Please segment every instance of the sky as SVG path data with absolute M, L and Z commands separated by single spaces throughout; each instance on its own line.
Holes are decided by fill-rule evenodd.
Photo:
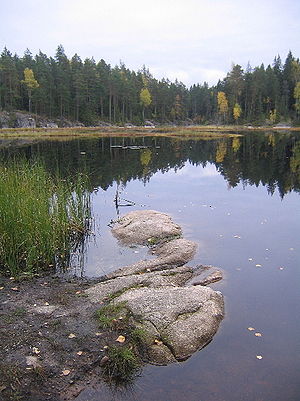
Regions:
M 224 78 L 234 64 L 239 64 L 245 69 L 248 63 L 253 67 L 263 64 L 271 64 L 278 53 L 284 61 L 290 49 L 296 58 L 300 57 L 300 0 L 123 0 L 0 0 L 0 52 L 6 46 L 11 52 L 22 56 L 28 47 L 34 56 L 40 50 L 50 56 L 54 56 L 59 43 L 63 45 L 66 54 L 70 59 L 76 52 L 82 59 L 94 57 L 96 63 L 101 59 L 114 66 L 122 61 L 129 68 L 136 71 L 145 65 L 156 79 L 167 78 L 173 81 L 177 79 L 188 86 L 205 81 L 212 85 Z

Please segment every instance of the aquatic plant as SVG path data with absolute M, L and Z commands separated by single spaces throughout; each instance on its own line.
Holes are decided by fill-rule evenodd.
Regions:
M 59 178 L 51 176 L 38 161 L 31 163 L 25 160 L 16 160 L 4 163 L 0 167 L 0 269 L 4 272 L 12 275 L 16 275 L 22 272 L 34 273 L 49 266 L 67 267 L 71 254 L 83 241 L 89 229 L 91 219 L 90 196 L 86 189 L 86 177 L 79 175 L 68 182 Z

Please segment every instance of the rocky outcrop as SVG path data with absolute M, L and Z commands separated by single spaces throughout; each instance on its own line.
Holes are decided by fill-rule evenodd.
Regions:
M 208 287 L 179 287 L 166 286 L 158 288 L 141 288 L 128 291 L 116 298 L 115 303 L 126 302 L 126 306 L 136 321 L 137 326 L 147 331 L 148 335 L 148 355 L 150 362 L 158 364 L 165 364 L 166 354 L 167 356 L 167 361 L 178 361 L 185 360 L 198 350 L 202 348 L 210 341 L 216 332 L 224 314 L 224 306 L 222 294 L 213 290 Z
M 194 256 L 197 247 L 194 242 L 181 238 L 181 229 L 168 215 L 155 211 L 150 210 L 130 212 L 117 222 L 111 231 L 122 244 L 133 245 L 147 243 L 155 258 L 141 261 L 129 266 L 124 267 L 108 275 L 106 280 L 86 290 L 92 304 L 108 300 L 113 304 L 123 304 L 128 311 L 132 324 L 146 333 L 144 341 L 147 349 L 148 362 L 162 365 L 186 359 L 210 342 L 217 330 L 224 315 L 224 305 L 222 293 L 204 286 L 221 279 L 221 271 L 215 272 L 195 282 L 192 278 L 209 269 L 193 269 L 184 265 Z
M 120 242 L 127 245 L 140 244 L 146 244 L 152 245 L 156 243 L 160 240 L 181 235 L 182 233 L 180 226 L 176 224 L 172 221 L 171 217 L 166 214 L 151 210 L 147 210 L 143 211 L 134 211 L 127 214 L 116 222 L 115 226 L 112 228 L 112 232 Z

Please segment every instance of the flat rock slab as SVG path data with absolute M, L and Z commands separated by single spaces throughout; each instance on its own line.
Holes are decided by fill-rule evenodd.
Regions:
M 193 276 L 193 269 L 185 266 L 169 270 L 165 270 L 158 272 L 149 272 L 142 274 L 137 274 L 122 276 L 99 283 L 88 289 L 85 292 L 89 297 L 92 303 L 97 303 L 102 301 L 109 297 L 113 298 L 116 296 L 121 295 L 121 293 L 129 291 L 137 287 L 144 287 L 153 288 L 167 286 L 182 286 Z
M 107 275 L 107 278 L 111 278 L 128 275 L 136 274 L 140 272 L 164 270 L 165 269 L 171 269 L 183 265 L 192 259 L 195 254 L 197 247 L 196 243 L 182 238 L 169 241 L 157 246 L 153 250 L 153 254 L 158 257 L 153 259 L 147 260 L 143 260 L 128 266 L 126 266 L 111 273 Z
M 216 332 L 224 315 L 224 304 L 222 294 L 207 287 L 198 286 L 194 287 L 169 287 L 160 288 L 142 288 L 131 290 L 123 294 L 115 300 L 116 303 L 125 301 L 128 308 L 137 322 L 137 325 L 146 329 L 149 337 L 148 342 L 152 343 L 149 348 L 149 358 L 151 363 L 166 364 L 173 360 L 181 361 L 186 359 L 198 350 L 204 347 L 212 338 Z
M 137 244 L 152 243 L 158 240 L 181 235 L 182 233 L 180 226 L 176 224 L 172 221 L 171 217 L 166 214 L 157 211 L 149 210 L 143 210 L 141 211 L 134 211 L 127 214 L 119 220 L 112 229 L 112 233 L 118 240 L 124 244 L 130 245 Z

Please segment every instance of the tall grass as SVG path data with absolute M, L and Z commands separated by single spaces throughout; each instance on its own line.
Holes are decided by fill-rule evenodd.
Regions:
M 70 252 L 74 251 L 84 238 L 89 227 L 90 217 L 90 199 L 89 194 L 85 187 L 85 180 L 83 176 L 79 176 L 71 182 L 50 176 L 39 162 L 29 163 L 26 159 L 3 164 L 0 168 L 0 269 L 14 275 L 23 272 L 35 272 L 49 266 L 66 266 L 70 257 Z

